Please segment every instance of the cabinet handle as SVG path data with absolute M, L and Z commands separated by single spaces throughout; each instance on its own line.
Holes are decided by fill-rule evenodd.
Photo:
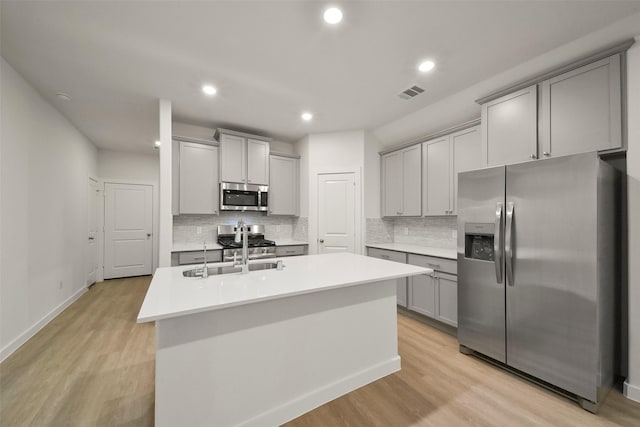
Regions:
M 537 159 L 537 155 L 535 154 L 530 154 L 529 158 L 530 157 L 532 159 Z
M 546 157 L 550 157 L 551 154 L 548 152 L 543 152 L 543 155 Z
M 324 243 L 324 239 L 320 239 L 319 241 L 320 243 Z
M 382 260 L 383 259 L 387 259 L 387 260 L 391 258 L 387 255 L 381 255 Z
M 401 215 L 404 213 L 401 212 L 397 212 L 397 215 Z

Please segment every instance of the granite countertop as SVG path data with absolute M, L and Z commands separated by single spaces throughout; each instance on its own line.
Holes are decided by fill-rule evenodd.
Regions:
M 436 257 L 448 259 L 457 260 L 457 249 L 449 249 L 430 247 L 410 244 L 398 243 L 381 243 L 379 244 L 367 244 L 368 247 L 403 252 Z
M 431 273 L 431 269 L 349 253 L 330 253 L 332 254 L 312 255 L 283 258 L 284 270 L 271 269 L 251 271 L 247 274 L 235 273 L 213 275 L 206 278 L 183 278 L 183 270 L 193 269 L 193 266 L 164 267 L 156 270 L 137 318 L 139 323 L 181 316 L 292 296 L 410 276 Z
M 271 239 L 269 240 L 274 240 L 276 244 L 276 246 L 285 246 L 304 245 L 308 245 L 308 243 L 309 242 L 292 239 Z
M 203 242 L 174 242 L 172 248 L 172 252 L 203 251 Z M 277 246 L 285 246 L 304 245 L 308 245 L 308 242 L 296 240 L 288 238 L 289 239 L 269 239 L 275 241 Z M 207 242 L 207 250 L 220 250 L 223 248 L 216 242 Z

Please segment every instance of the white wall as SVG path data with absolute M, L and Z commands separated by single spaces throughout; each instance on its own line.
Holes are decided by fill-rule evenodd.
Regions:
M 7 356 L 86 289 L 87 268 L 88 202 L 88 177 L 97 177 L 97 148 L 38 94 L 5 60 L 1 59 L 1 77 L 2 109 L 0 115 L 1 166 L 0 195 L 2 208 L 0 248 L 3 268 L 0 272 L 0 360 Z
M 628 326 L 629 330 L 628 353 L 628 377 L 625 383 L 625 396 L 640 402 L 640 263 L 637 262 L 640 258 L 640 203 L 640 34 L 636 39 L 636 44 L 630 48 L 627 54 L 627 67 L 628 137 L 627 166 L 628 226 L 628 297 Z
M 361 181 L 364 167 L 364 157 L 365 131 L 360 130 L 356 131 L 324 133 L 308 135 L 296 144 L 296 152 L 302 157 L 300 166 L 301 176 L 300 186 L 301 190 L 301 217 L 308 216 L 309 254 L 317 253 L 318 226 L 317 211 L 317 197 L 318 193 L 317 180 L 317 174 L 321 172 L 347 172 L 352 170 L 357 171 Z M 363 209 L 361 209 L 361 228 L 359 232 L 360 236 L 364 236 L 363 230 L 364 222 Z M 364 206 L 364 195 L 361 191 L 360 198 L 361 206 Z M 356 252 L 361 252 L 362 248 L 360 244 Z M 361 243 L 365 242 L 363 237 Z
M 97 161 L 98 175 L 101 178 L 123 179 L 142 181 L 148 181 L 157 182 L 159 178 L 159 158 L 158 153 L 152 154 L 145 154 L 124 152 L 99 149 Z
M 381 172 L 381 165 L 379 151 L 381 151 L 381 142 L 371 133 L 366 131 L 365 136 L 364 147 L 364 184 L 365 206 L 364 212 L 365 218 L 380 218 Z
M 159 157 L 157 152 L 153 154 L 143 154 L 99 149 L 98 154 L 97 167 L 101 185 L 105 182 L 117 182 L 139 184 L 149 184 L 153 185 L 153 230 L 152 271 L 155 271 L 159 264 L 158 255 L 159 237 Z M 98 257 L 100 266 L 104 265 L 103 261 L 102 240 L 99 238 L 99 249 Z M 103 206 L 99 206 L 100 212 L 104 212 Z M 99 270 L 99 279 L 102 279 L 101 273 Z M 98 216 L 103 220 L 102 216 Z

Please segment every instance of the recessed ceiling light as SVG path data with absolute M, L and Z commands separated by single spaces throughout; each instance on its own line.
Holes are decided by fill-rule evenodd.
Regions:
M 435 67 L 435 63 L 433 61 L 427 60 L 429 61 L 424 61 L 421 63 L 420 64 L 418 68 L 420 72 L 426 72 L 430 71 Z
M 209 85 L 205 85 L 202 87 L 202 91 L 206 94 L 211 96 L 216 94 L 217 91 L 213 86 Z
M 161 146 L 161 142 L 160 140 L 156 140 L 154 143 L 154 148 L 159 148 Z
M 302 112 L 301 118 L 305 121 L 310 121 L 313 117 L 313 115 L 312 114 L 308 112 L 304 112 L 303 114 Z
M 342 11 L 339 9 L 335 7 L 330 7 L 332 8 L 329 8 L 325 11 L 323 16 L 325 21 L 326 22 L 330 24 L 336 24 L 340 22 L 342 18 Z
M 55 94 L 58 98 L 64 101 L 70 101 L 71 99 L 71 98 L 68 94 L 60 92 L 59 92 Z

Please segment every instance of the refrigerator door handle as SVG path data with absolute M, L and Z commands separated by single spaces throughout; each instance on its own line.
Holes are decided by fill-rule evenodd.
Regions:
M 514 202 L 507 202 L 506 216 L 505 239 L 504 245 L 506 261 L 506 266 L 507 286 L 514 286 L 513 271 L 513 232 Z
M 497 203 L 496 206 L 495 222 L 494 241 L 494 259 L 496 279 L 497 283 L 502 283 L 502 266 L 503 262 L 502 241 L 503 212 L 503 203 Z

